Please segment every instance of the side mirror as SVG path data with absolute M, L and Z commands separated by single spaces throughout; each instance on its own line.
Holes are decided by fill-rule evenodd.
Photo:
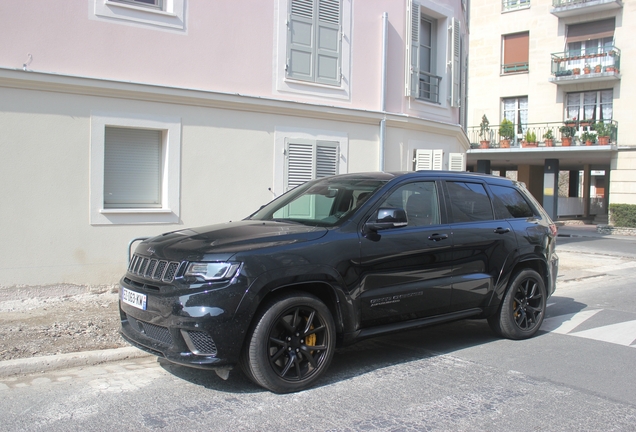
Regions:
M 408 222 L 405 210 L 400 208 L 380 208 L 375 216 L 373 216 L 365 223 L 365 231 L 375 231 L 400 227 L 407 226 Z

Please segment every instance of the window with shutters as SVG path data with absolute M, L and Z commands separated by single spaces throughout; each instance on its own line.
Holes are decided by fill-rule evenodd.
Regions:
M 179 221 L 180 160 L 181 125 L 179 118 L 160 118 L 150 119 L 131 116 L 127 117 L 93 114 L 91 118 L 91 149 L 90 190 L 91 224 L 166 223 L 175 223 Z
M 461 22 L 450 16 L 440 18 L 440 12 L 425 8 L 415 0 L 408 0 L 407 15 L 408 24 L 407 29 L 405 94 L 416 99 L 439 104 L 444 102 L 443 97 L 445 93 L 451 107 L 460 107 L 461 100 Z M 442 81 L 447 82 L 446 90 L 442 86 Z
M 522 33 L 510 34 L 502 36 L 502 45 L 503 49 L 501 74 L 517 73 L 521 72 L 526 73 L 529 71 L 529 32 L 524 32 Z
M 583 69 L 586 65 L 593 67 L 598 64 L 602 66 L 608 66 L 613 65 L 614 59 L 608 55 L 614 47 L 615 18 L 577 24 L 567 25 L 566 42 L 566 54 L 568 58 L 568 67 Z
M 289 16 L 288 23 L 286 76 L 292 79 L 339 86 L 341 79 L 341 0 L 289 0 Z
M 338 174 L 339 148 L 339 142 L 299 140 L 288 140 L 285 151 L 286 160 L 285 171 L 285 191 L 292 189 L 301 184 L 314 179 L 332 176 Z

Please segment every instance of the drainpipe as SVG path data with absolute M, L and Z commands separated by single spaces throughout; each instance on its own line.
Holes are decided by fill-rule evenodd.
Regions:
M 383 114 L 383 118 L 380 123 L 380 138 L 379 161 L 379 170 L 384 171 L 385 148 L 386 132 L 386 80 L 387 58 L 388 32 L 388 13 L 384 12 L 382 16 L 382 46 L 381 69 L 381 105 L 380 109 Z

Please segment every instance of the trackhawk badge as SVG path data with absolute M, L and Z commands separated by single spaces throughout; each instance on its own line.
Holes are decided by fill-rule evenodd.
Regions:
M 147 250 L 148 253 L 152 255 L 153 254 L 156 252 L 154 248 L 150 247 Z

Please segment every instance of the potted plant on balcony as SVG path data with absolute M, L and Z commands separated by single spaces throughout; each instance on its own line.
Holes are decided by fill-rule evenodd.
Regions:
M 552 129 L 548 129 L 544 135 L 544 142 L 546 147 L 553 147 L 554 139 Z
M 586 146 L 592 146 L 596 141 L 596 134 L 586 131 L 581 134 L 581 140 L 583 143 L 584 141 Z
M 524 138 L 522 142 L 522 147 L 537 147 L 537 142 L 536 133 L 528 130 L 524 136 Z
M 573 68 L 572 71 L 573 74 L 576 75 L 580 75 L 581 69 L 579 68 Z
M 585 74 L 589 74 L 591 71 L 590 65 L 589 64 L 585 64 L 583 69 L 584 73 Z
M 587 127 L 592 125 L 593 121 L 592 119 L 584 119 L 579 122 L 579 126 L 583 127 Z
M 514 135 L 514 126 L 512 122 L 508 119 L 504 118 L 501 123 L 499 128 L 500 142 L 500 148 L 510 148 L 510 141 Z
M 490 140 L 490 133 L 489 122 L 486 115 L 484 114 L 481 121 L 480 126 L 480 130 L 479 134 L 480 138 L 480 148 L 485 149 L 489 148 Z
M 565 120 L 564 122 L 565 126 L 569 127 L 576 128 L 577 124 L 578 124 L 577 119 L 576 117 L 575 117 L 570 119 L 570 118 Z
M 565 124 L 565 125 L 560 127 L 559 130 L 561 132 L 562 138 L 562 146 L 571 146 L 572 140 L 572 139 L 576 133 L 576 128 L 573 126 L 569 126 L 567 122 L 567 120 Z
M 601 73 L 602 71 L 602 66 L 601 64 L 597 64 L 594 69 L 594 72 L 597 73 Z
M 608 145 L 610 138 L 614 131 L 616 127 L 613 123 L 607 123 L 600 121 L 593 125 L 593 129 L 597 132 L 599 145 Z

